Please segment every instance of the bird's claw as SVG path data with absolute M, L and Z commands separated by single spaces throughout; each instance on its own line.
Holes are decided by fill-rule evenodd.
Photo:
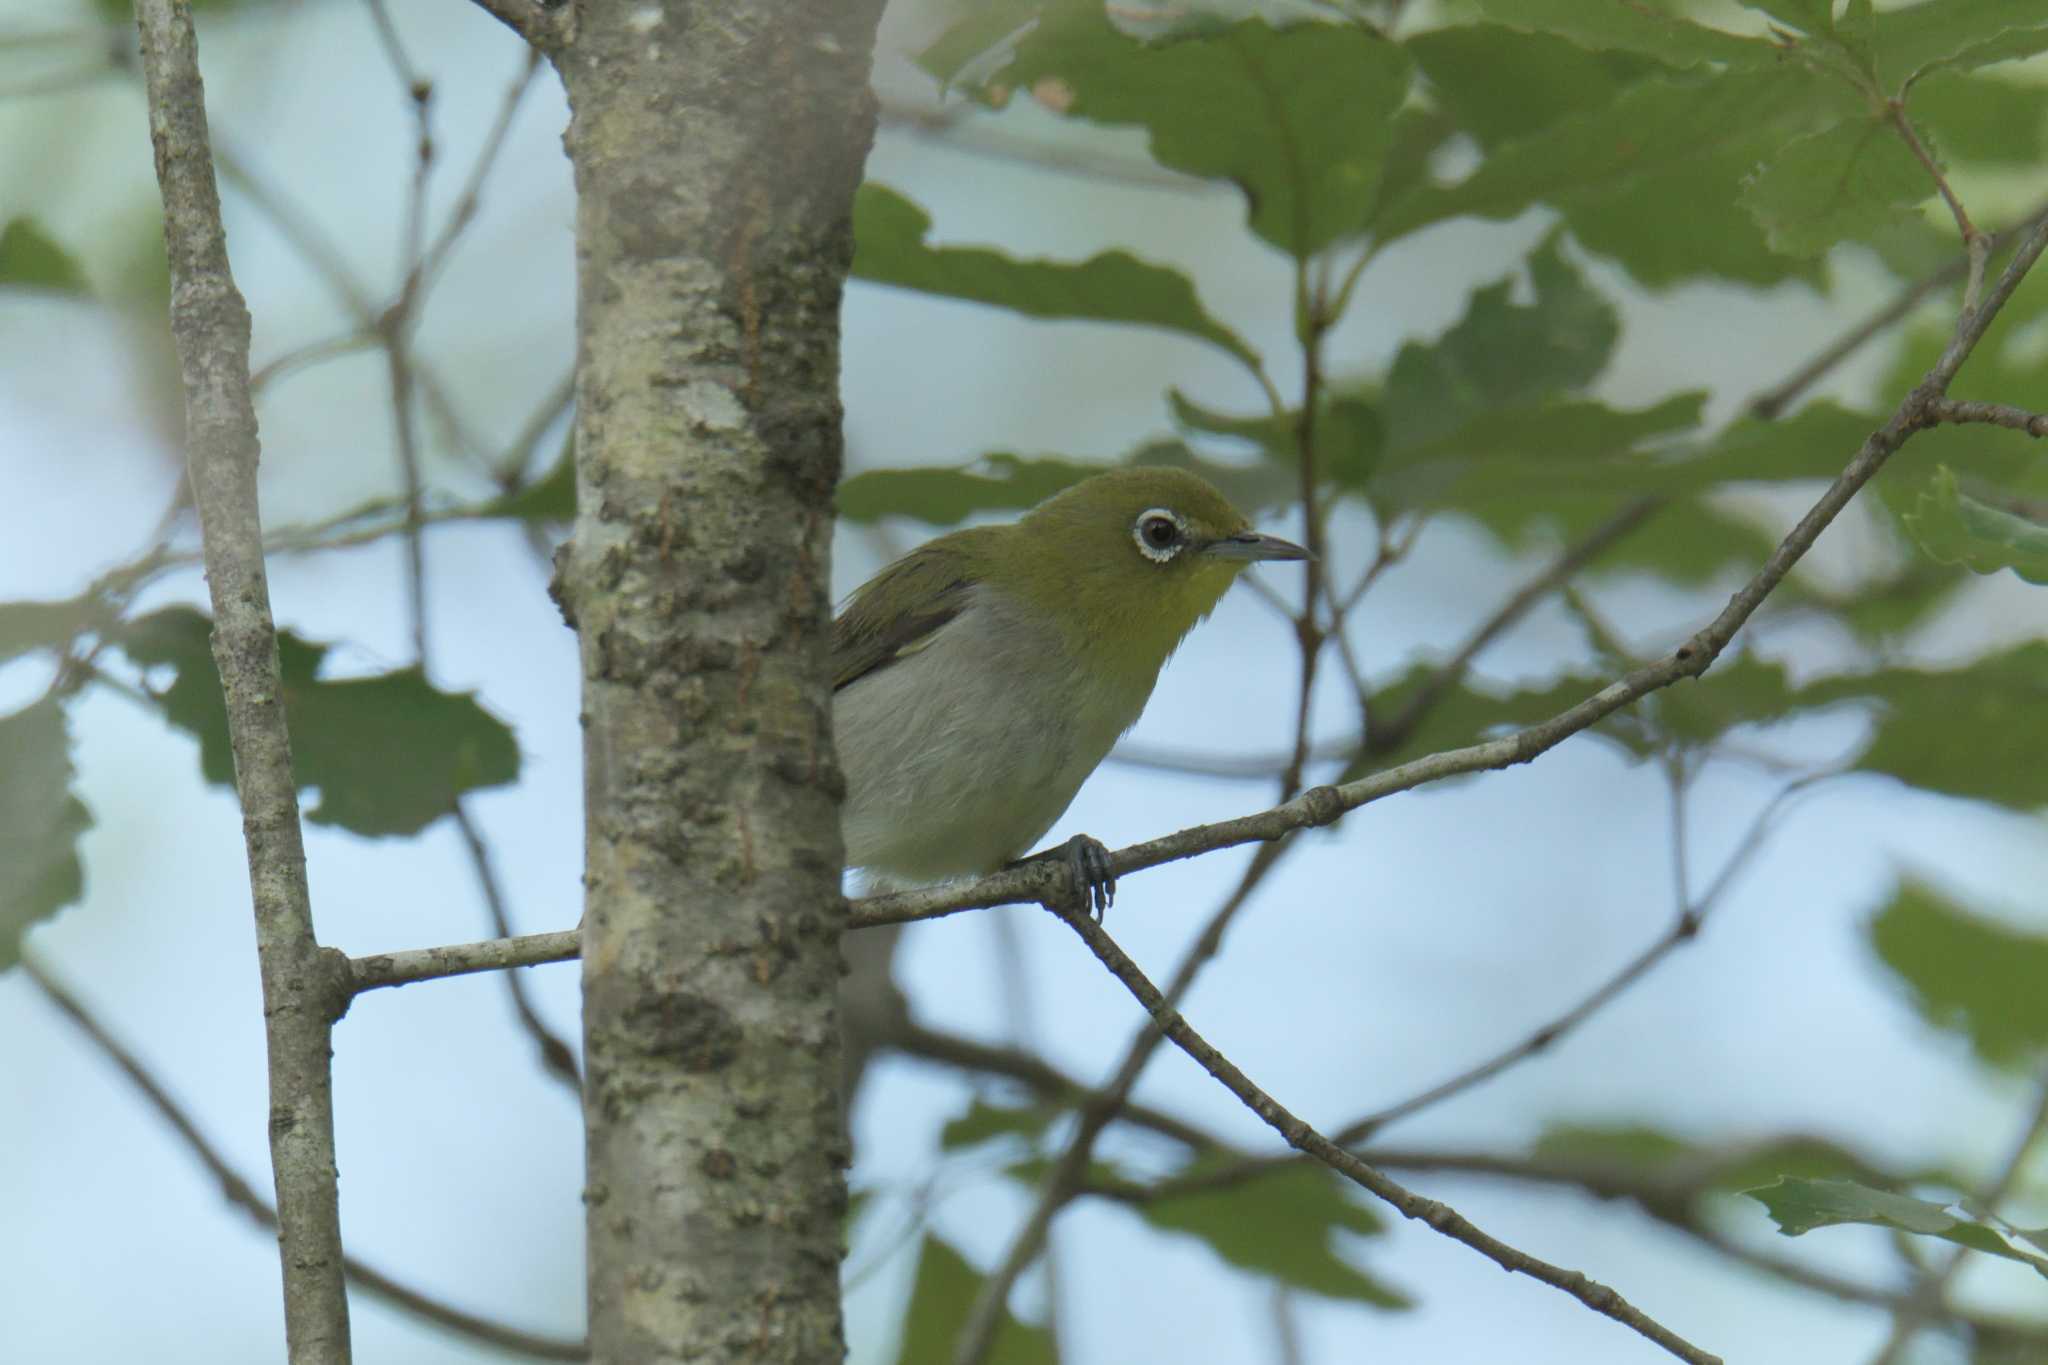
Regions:
M 1099 923 L 1114 901 L 1116 878 L 1108 849 L 1099 841 L 1087 835 L 1075 835 L 1058 850 L 1070 872 L 1074 903 Z

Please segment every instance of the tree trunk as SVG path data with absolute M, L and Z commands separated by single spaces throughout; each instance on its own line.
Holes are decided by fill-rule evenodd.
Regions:
M 578 520 L 561 593 L 580 633 L 586 731 L 585 1097 L 591 1341 L 595 1361 L 823 1362 L 843 1357 L 838 1284 L 847 1155 L 839 1097 L 840 782 L 829 735 L 829 545 L 841 454 L 837 314 L 852 251 L 850 207 L 874 125 L 866 77 L 881 0 L 758 0 L 745 4 L 584 4 L 556 59 L 574 112 L 568 140 L 579 196 Z

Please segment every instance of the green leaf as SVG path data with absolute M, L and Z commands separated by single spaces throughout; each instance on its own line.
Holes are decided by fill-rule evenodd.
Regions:
M 923 1239 L 916 1278 L 904 1320 L 902 1345 L 897 1358 L 898 1365 L 949 1365 L 957 1341 L 986 1277 L 975 1271 L 956 1250 L 929 1233 Z M 1004 1309 L 991 1348 L 983 1358 L 990 1365 L 1055 1365 L 1058 1357 L 1053 1334 L 1046 1328 L 1022 1323 Z
M 1404 45 L 1427 80 L 1434 97 L 1483 148 L 1491 148 L 1545 128 L 1570 114 L 1601 108 L 1615 99 L 1627 83 L 1653 68 L 1638 60 L 1595 52 L 1532 25 L 1507 20 L 1500 24 L 1465 25 L 1428 30 L 1407 39 Z
M 1654 462 L 1637 453 L 1647 443 L 1666 441 L 1698 426 L 1704 394 L 1677 394 L 1645 410 L 1624 410 L 1585 400 L 1554 400 L 1523 408 L 1505 407 L 1479 413 L 1449 434 L 1412 449 L 1389 454 L 1371 488 L 1375 494 L 1400 507 L 1456 507 L 1490 515 L 1489 509 L 1505 501 L 1521 504 L 1521 515 L 1541 511 L 1534 498 L 1565 495 L 1611 508 L 1615 493 L 1654 490 L 1672 481 L 1669 462 Z
M 1880 709 L 1871 741 L 1856 763 L 1858 770 L 1885 773 L 1925 790 L 2031 810 L 2048 804 L 2048 732 L 2038 722 L 2048 704 L 2048 643 L 2034 642 L 1979 659 L 1967 666 L 1949 670 L 1890 669 L 1819 680 L 1800 689 L 1802 704 L 1817 705 L 1848 701 L 1875 702 Z
M 1377 408 L 1353 395 L 1332 391 L 1321 406 L 1313 432 L 1319 474 L 1325 480 L 1350 489 L 1363 489 L 1379 462 L 1385 439 Z M 1186 431 L 1228 438 L 1252 444 L 1267 459 L 1298 469 L 1300 444 L 1299 409 L 1237 417 L 1207 409 L 1172 388 L 1167 396 L 1176 424 Z M 1294 494 L 1298 485 L 1266 487 L 1263 478 L 1257 494 L 1247 497 L 1245 505 L 1254 506 Z M 1136 460 L 1140 463 L 1179 463 L 1171 459 Z
M 1935 193 L 1935 184 L 1896 131 L 1884 121 L 1863 116 L 1790 142 L 1749 183 L 1740 200 L 1764 230 L 1771 247 L 1791 255 L 1817 256 L 1847 238 L 1870 233 Z
M 1941 71 L 1917 83 L 1911 96 L 1910 111 L 1916 124 L 1925 125 L 1948 155 L 1958 160 L 2024 169 L 2048 160 L 2048 84 L 2014 81 L 1991 75 Z M 1952 232 L 1943 244 L 1952 255 L 1955 249 Z
M 2048 978 L 2048 938 L 1975 915 L 1923 882 L 1909 880 L 1901 885 L 1893 900 L 1870 923 L 1871 942 L 1879 957 L 1908 989 L 1915 1009 L 1930 1025 L 1964 1034 L 1983 1061 L 2003 1068 L 2028 1064 L 2048 1046 L 2048 993 L 2041 986 Z
M 2026 581 L 2048 585 L 2048 527 L 1991 506 L 1961 493 L 1954 473 L 1945 465 L 1939 466 L 1901 521 L 1923 551 L 1939 563 L 1963 565 L 1979 575 L 2009 569 Z
M 853 213 L 857 245 L 853 274 L 863 280 L 1004 307 L 1031 317 L 1109 322 L 1155 327 L 1204 340 L 1255 368 L 1260 361 L 1249 345 L 1205 310 L 1187 276 L 1120 251 L 1104 252 L 1077 264 L 1017 259 L 983 248 L 938 248 L 925 244 L 932 220 L 919 206 L 891 189 L 871 182 L 858 190 Z
M 36 601 L 0 602 L 0 663 L 37 650 L 63 650 L 79 634 L 102 628 L 112 619 L 105 604 L 92 596 L 51 602 Z
M 1561 254 L 1553 236 L 1528 257 L 1527 267 L 1534 298 L 1526 305 L 1512 301 L 1513 277 L 1479 288 L 1469 299 L 1463 316 L 1434 343 L 1407 343 L 1398 354 L 1389 373 L 1381 405 L 1390 453 L 1413 450 L 1456 431 L 1480 414 L 1583 388 L 1605 368 L 1620 331 L 1614 309 Z
M 1056 1106 L 1040 1105 L 1021 1107 L 991 1105 L 977 1098 L 962 1115 L 947 1122 L 941 1130 L 940 1145 L 943 1150 L 953 1151 L 971 1147 L 998 1137 L 1015 1136 L 1036 1139 L 1065 1111 Z
M 468 791 L 511 783 L 517 777 L 520 755 L 513 733 L 469 694 L 452 694 L 432 688 L 417 666 L 369 677 L 321 681 L 317 676 L 329 648 L 281 630 L 278 644 L 295 775 L 301 788 L 318 788 L 319 800 L 305 818 L 368 836 L 413 834 L 452 809 L 455 799 Z M 138 667 L 174 669 L 172 682 L 152 694 L 170 723 L 199 739 L 202 777 L 216 785 L 233 786 L 234 769 L 221 690 L 210 647 L 212 622 L 197 610 L 175 606 L 123 624 L 113 638 Z
M 1103 471 L 1104 465 L 1050 457 L 1028 458 L 997 451 L 969 466 L 871 470 L 844 479 L 837 492 L 838 514 L 843 521 L 868 524 L 887 516 L 911 516 L 934 525 L 953 525 L 981 512 L 1026 509 L 1082 479 Z
M 1761 12 L 1814 36 L 1831 34 L 1835 28 L 1833 9 L 1834 0 L 1740 0 L 1744 7 Z
M 957 16 L 930 45 L 915 55 L 916 63 L 948 88 L 971 67 L 985 65 L 991 54 L 1012 45 L 1012 40 L 1022 36 L 1046 8 L 1046 0 L 982 0 L 979 4 L 953 9 Z
M 0 803 L 0 973 L 19 962 L 21 941 L 28 928 L 78 899 L 84 882 L 76 840 L 93 823 L 89 811 L 69 790 L 75 774 L 70 761 L 67 717 L 58 702 L 46 699 L 0 720 Z
M 1885 12 L 1879 18 L 1876 43 L 1876 68 L 1887 89 L 1897 91 L 1920 77 L 1939 69 L 1968 70 L 2048 51 L 2048 19 L 2037 0 L 1929 0 L 1923 3 Z
M 1501 24 L 1523 32 L 1555 34 L 1591 51 L 1632 53 L 1681 69 L 1708 63 L 1755 65 L 1778 62 L 1780 53 L 1768 40 L 1741 36 L 1691 22 L 1632 0 L 1478 0 L 1480 13 Z
M 1735 1193 L 1786 1176 L 1876 1181 L 1889 1178 L 1864 1159 L 1836 1143 L 1819 1138 L 1795 1137 L 1765 1141 L 1691 1141 L 1648 1125 L 1554 1122 L 1547 1125 L 1533 1148 L 1539 1158 L 1587 1166 L 1598 1172 L 1618 1170 L 1650 1175 L 1681 1169 L 1688 1185 L 1698 1184 Z M 1946 1171 L 1914 1172 L 1912 1180 L 1944 1179 Z
M 1649 462 L 1623 476 L 1630 488 L 1667 492 L 1696 491 L 1738 483 L 1831 480 L 1849 463 L 1870 433 L 1882 425 L 1880 419 L 1824 399 L 1807 405 L 1791 416 L 1769 422 L 1747 417 L 1730 425 L 1702 447 L 1672 460 Z
M 16 216 L 0 228 L 0 287 L 15 286 L 66 294 L 87 295 L 89 291 L 84 275 L 74 258 L 47 235 L 34 219 Z
M 1364 229 L 1389 150 L 1390 130 L 1411 82 L 1407 58 L 1401 49 L 1360 25 L 1303 23 L 1282 29 L 1256 18 L 1149 46 L 1119 32 L 1098 6 L 1065 9 L 1022 40 L 999 80 L 1034 92 L 1042 103 L 1074 118 L 1147 130 L 1153 159 L 1177 171 L 1235 184 L 1247 197 L 1249 226 L 1261 239 L 1300 258 Z
M 1615 233 L 1601 249 L 1635 271 L 1638 248 L 1660 263 L 1668 259 L 1650 235 L 1708 207 L 1718 198 L 1731 199 L 1740 174 L 1781 147 L 1787 138 L 1856 112 L 1862 107 L 1845 85 L 1795 68 L 1704 76 L 1671 76 L 1638 81 L 1605 107 L 1573 114 L 1494 150 L 1468 178 L 1452 186 L 1423 186 L 1395 201 L 1375 227 L 1385 241 L 1459 215 L 1508 219 L 1543 201 L 1561 206 L 1582 241 L 1588 240 L 1576 217 L 1582 209 L 1634 215 L 1651 226 Z M 1765 278 L 1769 257 L 1760 233 L 1751 225 L 1735 259 L 1744 264 L 1744 279 Z M 1787 260 L 1772 279 L 1804 268 Z M 1652 186 L 1677 200 L 1661 202 L 1646 192 Z
M 1951 1215 L 1942 1205 L 1842 1180 L 1781 1179 L 1773 1184 L 1743 1192 L 1764 1205 L 1785 1236 L 1797 1236 L 1819 1227 L 1858 1224 L 1938 1238 L 1982 1252 L 2031 1265 L 2038 1272 L 2048 1277 L 2048 1259 L 2014 1247 L 1990 1227 Z
M 1383 1218 L 1351 1197 L 1346 1183 L 1322 1167 L 1295 1162 L 1243 1182 L 1196 1193 L 1136 1202 L 1136 1209 L 1153 1227 L 1197 1237 L 1228 1264 L 1320 1296 L 1389 1308 L 1409 1307 L 1408 1297 L 1365 1274 L 1339 1255 L 1332 1243 L 1338 1232 L 1374 1236 L 1384 1231 Z M 1198 1175 L 1207 1167 L 1197 1162 L 1181 1175 Z

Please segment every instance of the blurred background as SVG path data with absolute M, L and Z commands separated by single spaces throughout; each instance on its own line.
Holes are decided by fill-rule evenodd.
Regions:
M 1727 1247 L 1812 1270 L 1822 1288 L 1770 1272 L 1582 1182 L 1437 1168 L 1587 1130 L 1718 1151 L 1810 1134 L 1892 1172 L 1996 1173 L 2037 1106 L 2038 1071 L 1986 1065 L 1965 1035 L 1933 1027 L 1873 946 L 1869 923 L 1915 877 L 2020 933 L 2048 934 L 2048 831 L 2034 814 L 1856 773 L 1816 783 L 1776 809 L 1698 935 L 1552 1047 L 1374 1135 L 1413 1160 L 1397 1174 L 1515 1246 L 1589 1274 L 1731 1362 L 1871 1360 L 1894 1323 L 1839 1283 L 1900 1291 L 1925 1255 L 1873 1228 L 1827 1229 L 1786 1242 L 1757 1202 L 1718 1195 L 1704 1218 Z M 1793 775 L 1853 760 L 1872 717 L 1840 707 L 1728 732 L 1729 754 L 1649 757 L 1587 734 L 1526 767 L 1424 788 L 1308 836 L 1265 882 L 1185 1004 L 1189 1019 L 1267 1090 L 1326 1131 L 1415 1094 L 1531 1036 L 1667 933 L 1682 899 L 1709 886 Z M 182 459 L 149 141 L 120 7 L 69 0 L 0 2 L 0 222 L 28 215 L 79 264 L 83 289 L 0 288 L 0 599 L 64 599 L 150 547 L 172 506 Z M 354 338 L 401 284 L 418 135 L 413 103 L 368 7 L 346 0 L 252 2 L 203 10 L 200 34 L 234 267 L 253 314 L 261 393 L 266 524 L 316 526 L 401 488 L 384 353 Z M 281 1355 L 275 1248 L 99 1050 L 16 969 L 0 980 L 0 1357 L 10 1361 L 254 1362 Z M 581 1332 L 580 1113 L 516 1024 L 501 979 L 476 976 L 363 996 L 335 1035 L 343 1217 L 350 1252 L 406 1285 L 511 1326 L 571 1340 Z M 234 800 L 201 779 L 195 742 L 131 694 L 95 685 L 71 704 L 75 790 L 90 812 L 82 899 L 30 934 L 26 950 L 144 1062 L 236 1171 L 268 1190 L 262 1021 Z M 484 149 L 503 138 L 417 320 L 429 507 L 489 499 L 510 450 L 530 481 L 561 454 L 573 336 L 573 206 L 559 86 L 502 27 L 460 0 L 392 7 L 404 58 L 431 87 L 427 236 L 448 222 Z M 1114 1198 L 1075 1202 L 1012 1302 L 1074 1361 L 1647 1361 L 1650 1343 L 1420 1227 L 1304 1233 L 1410 1306 L 1379 1307 L 1231 1265 L 1212 1237 L 1160 1229 Z M 900 0 L 884 25 L 875 74 L 885 114 L 868 172 L 933 215 L 933 240 L 1073 261 L 1116 246 L 1185 271 L 1290 394 L 1300 387 L 1289 259 L 1247 234 L 1240 195 L 1154 166 L 1140 134 L 1066 121 L 1026 100 L 991 116 L 911 61 L 952 16 L 937 0 Z M 844 306 L 848 471 L 962 465 L 992 450 L 1109 462 L 1169 429 L 1168 388 L 1227 413 L 1258 410 L 1260 390 L 1222 353 L 1166 332 L 1053 321 L 856 281 Z M 425 536 L 432 683 L 476 698 L 518 735 L 520 780 L 467 798 L 520 933 L 573 926 L 581 892 L 575 643 L 546 596 L 547 524 L 502 518 L 437 524 Z M 847 1268 L 853 1361 L 895 1361 L 927 1233 L 986 1270 L 1030 1207 L 1032 1135 L 941 1145 L 970 1104 L 1024 1105 L 1016 1085 L 884 1048 L 852 1108 L 861 1203 Z M 1299 665 L 1291 624 L 1255 589 L 1241 586 L 1172 663 L 1142 723 L 1054 830 L 1121 844 L 1267 806 L 1294 731 Z M 1627 409 L 1698 388 L 1718 426 L 1894 295 L 1899 279 L 1875 251 L 1847 246 L 1807 279 L 1646 287 L 1611 261 L 1568 242 L 1564 256 L 1620 318 L 1620 338 L 1589 392 Z M 893 973 L 923 1028 L 1040 1056 L 1088 1084 L 1107 1078 L 1143 1019 L 1060 924 L 1023 908 L 953 917 L 905 932 Z M 319 935 L 352 954 L 475 939 L 493 932 L 461 834 L 446 819 L 407 839 L 307 827 Z M 1449 655 L 1565 542 L 1536 535 L 1515 548 L 1471 517 L 1435 517 L 1348 618 L 1359 673 L 1378 682 Z M 1474 288 L 1513 277 L 1558 221 L 1542 206 L 1497 223 L 1462 217 L 1400 241 L 1374 262 L 1326 349 L 1332 373 L 1365 381 L 1463 316 Z M 1716 612 L 1756 561 L 1689 575 L 1617 568 L 1538 604 L 1483 653 L 1473 680 L 1504 691 L 1671 646 Z M 401 539 L 275 559 L 279 624 L 331 647 L 326 677 L 383 673 L 413 660 Z M 1961 580 L 1881 651 L 1888 664 L 1947 665 L 2048 633 L 2048 594 L 2006 574 Z M 1162 979 L 1252 854 L 1242 848 L 1129 878 L 1108 927 Z M 1260 1153 L 1277 1139 L 1170 1048 L 1146 1070 L 1136 1098 Z M 1789 606 L 1758 618 L 1752 647 L 1804 681 L 1866 657 L 1837 621 Z M 499 1353 L 357 1293 L 359 1359 L 466 1362 Z M 1891 570 L 1901 545 L 1883 511 L 1851 512 L 1816 551 L 1815 597 Z M 1975 1312 L 2048 1320 L 2042 1281 L 2025 1267 L 1975 1257 L 1953 1290 Z M 1905 328 L 1835 366 L 1815 394 L 1888 413 Z M 845 526 L 834 551 L 838 590 L 939 528 L 910 517 Z M 1357 689 L 1331 665 L 1313 698 L 1319 781 L 1344 771 Z M 1715 506 L 1775 538 L 1813 498 L 1810 484 L 1729 489 Z M 2037 164 L 1968 179 L 1981 221 L 2010 223 L 2048 188 Z M 1364 503 L 1332 511 L 1330 571 L 1347 583 L 1372 564 L 1382 532 Z M 1157 1135 L 1114 1127 L 1100 1153 L 1134 1180 L 1168 1172 L 1184 1154 Z M 539 1016 L 576 1038 L 577 969 L 563 964 L 523 974 Z M 0 666 L 0 713 L 42 696 L 52 664 L 33 654 Z M 131 610 L 205 601 L 190 568 L 153 578 Z M 2020 1173 L 2013 1220 L 2048 1224 L 2038 1159 Z M 1963 1338 L 1931 1333 L 1903 1359 L 1968 1360 Z M 2014 762 L 2030 762 L 2040 708 L 2011 715 Z M 1469 13 L 1411 4 L 1404 32 Z M 2022 87 L 2048 77 L 2039 57 L 1999 73 Z M 1288 601 L 1300 581 L 1279 565 L 1259 572 Z M 1763 19 L 1730 5 L 1713 16 L 1754 33 Z M 1264 527 L 1300 534 L 1284 507 Z

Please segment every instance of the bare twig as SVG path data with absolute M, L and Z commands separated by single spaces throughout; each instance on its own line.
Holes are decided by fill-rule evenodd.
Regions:
M 572 930 L 371 955 L 353 959 L 349 963 L 350 989 L 355 993 L 452 976 L 575 960 L 580 952 L 580 931 Z
M 2039 414 L 2014 406 L 1999 403 L 1963 400 L 1942 399 L 1930 404 L 1927 416 L 1931 422 L 1950 424 L 1983 423 L 2017 430 L 2037 438 L 2048 438 L 2048 414 Z
M 276 1230 L 277 1211 L 229 1164 L 196 1123 L 140 1061 L 93 1016 L 83 1003 L 32 956 L 24 956 L 21 965 L 28 978 L 122 1073 L 220 1186 L 223 1197 L 262 1227 Z M 520 1330 L 447 1304 L 404 1284 L 351 1256 L 343 1261 L 350 1284 L 428 1322 L 481 1343 L 539 1359 L 580 1362 L 589 1356 L 585 1343 Z
M 1945 174 L 1906 115 L 1902 99 L 1894 98 L 1886 101 L 1886 117 L 1903 142 L 1927 172 L 1955 221 L 1966 253 L 1967 275 L 1963 304 L 1965 313 L 1975 309 L 1980 295 L 1986 262 L 1990 251 L 1990 239 L 1977 228 L 1949 183 Z
M 213 651 L 224 694 L 250 869 L 269 1056 L 270 1144 L 277 1187 L 287 1343 L 294 1365 L 345 1365 L 351 1355 L 336 1181 L 330 1053 L 331 1024 L 347 998 L 340 988 L 347 960 L 318 944 L 313 928 L 257 500 L 258 430 L 248 382 L 249 315 L 229 270 L 190 11 L 171 0 L 141 0 L 136 12 L 172 283 L 171 322 L 183 373 L 190 482 L 199 512 L 214 619 Z
M 1698 1348 L 1636 1308 L 1613 1289 L 1582 1274 L 1543 1261 L 1491 1237 L 1443 1203 L 1412 1192 L 1306 1124 L 1258 1086 L 1195 1031 L 1103 929 L 1084 914 L 1062 912 L 1062 916 L 1095 955 L 1147 1011 L 1157 1029 L 1219 1081 L 1294 1148 L 1326 1164 L 1408 1216 L 1477 1251 L 1510 1272 L 1524 1274 L 1566 1292 L 1586 1306 L 1625 1325 L 1678 1358 L 1699 1365 L 1718 1365 L 1718 1357 Z
M 581 1073 L 572 1047 L 550 1028 L 529 999 L 521 972 L 504 972 L 508 996 L 519 1023 L 532 1040 L 543 1068 L 577 1095 L 581 1094 Z M 502 941 L 511 936 L 506 899 L 494 868 L 489 848 L 464 802 L 458 799 L 451 815 L 467 849 L 493 928 Z

